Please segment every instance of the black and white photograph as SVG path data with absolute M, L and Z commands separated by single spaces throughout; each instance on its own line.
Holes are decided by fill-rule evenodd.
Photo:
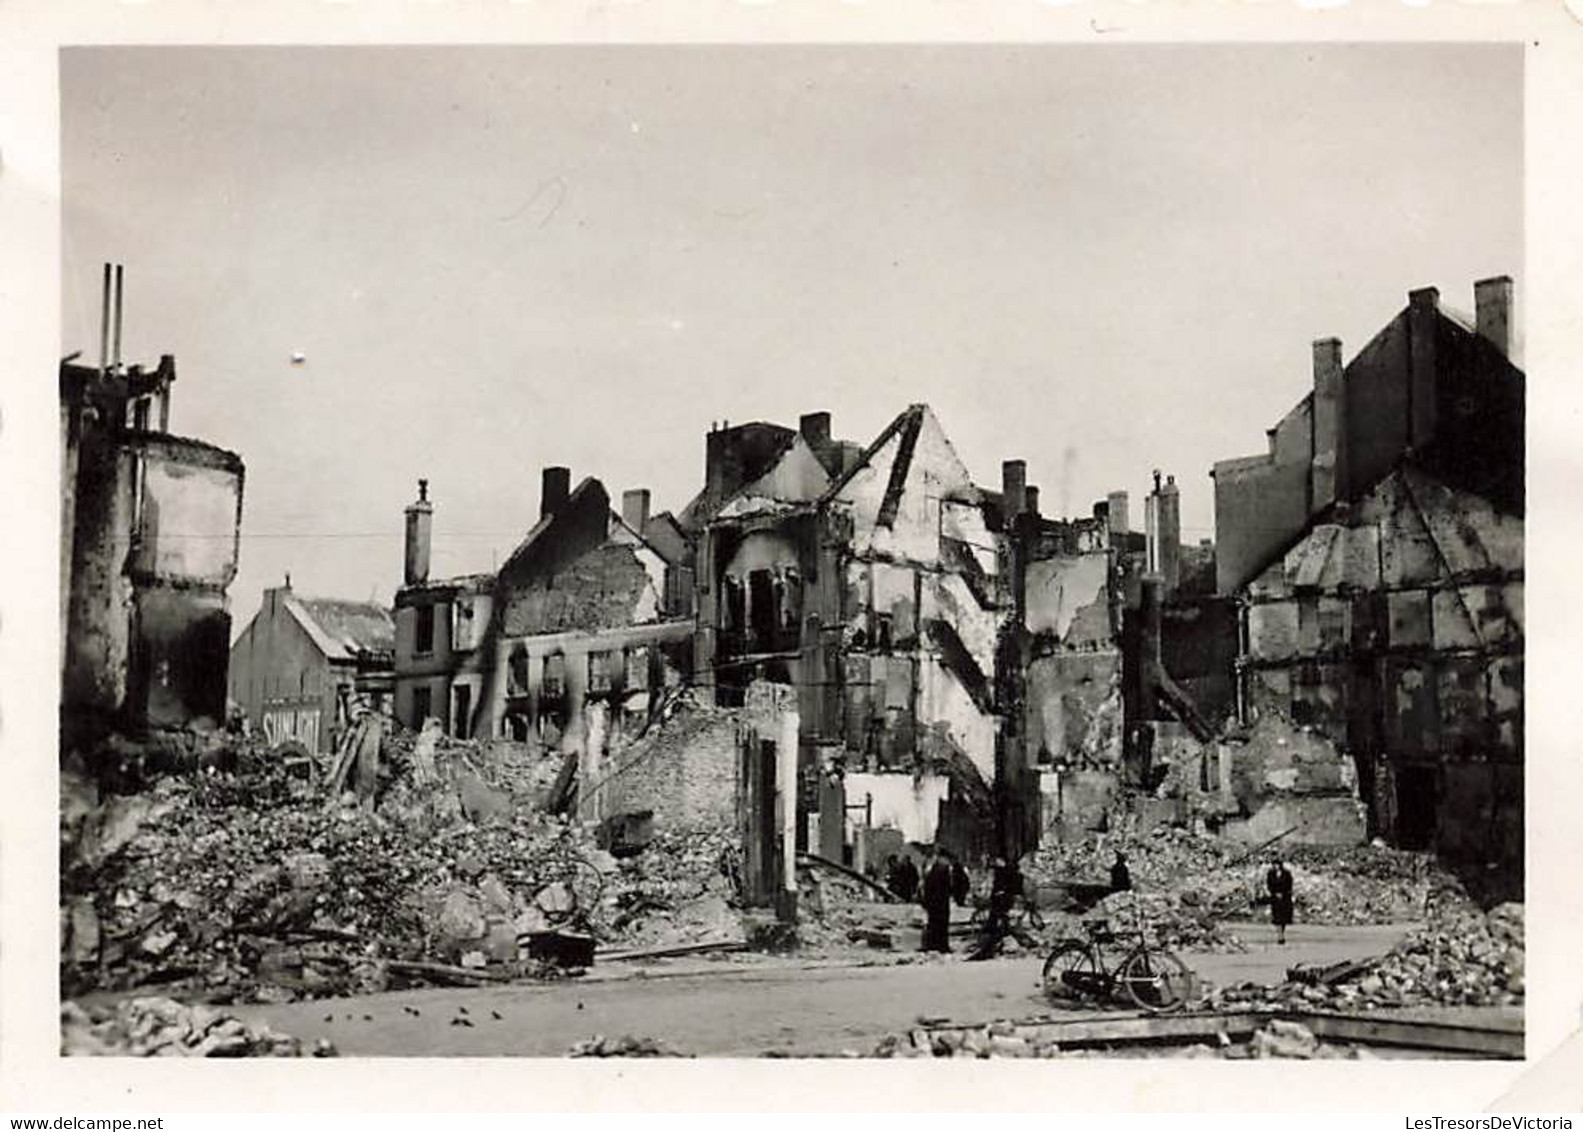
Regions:
M 83 1058 L 1035 1060 L 1052 1063 L 1517 1063 L 1527 1057 L 1531 767 L 1525 699 L 1528 448 L 1527 44 L 1515 41 L 1138 42 L 63 44 L 59 50 L 58 451 L 58 648 L 33 647 L 30 666 L 58 670 L 58 968 L 58 1055 Z

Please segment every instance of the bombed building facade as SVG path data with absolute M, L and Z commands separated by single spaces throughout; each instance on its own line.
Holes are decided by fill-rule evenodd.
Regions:
M 237 569 L 244 471 L 240 457 L 213 444 L 169 433 L 171 387 L 177 377 L 174 358 L 166 354 L 152 370 L 120 363 L 120 272 L 116 273 L 113 349 L 110 334 L 111 275 L 105 266 L 104 334 L 98 368 L 63 360 L 59 373 L 62 464 L 61 632 L 63 748 L 77 738 L 114 730 L 135 735 L 207 721 L 211 727 L 223 724 L 226 713 L 226 669 L 231 630 L 227 591 Z
M 905 842 L 941 842 L 976 860 L 991 852 L 998 838 L 1025 848 L 1036 844 L 1042 827 L 1041 767 L 1054 768 L 1071 748 L 1083 749 L 1116 691 L 1118 593 L 1106 504 L 1090 519 L 1066 523 L 1042 518 L 1022 461 L 1007 461 L 998 491 L 977 486 L 927 405 L 904 409 L 867 448 L 831 439 L 829 414 L 809 414 L 795 431 L 762 424 L 711 432 L 706 452 L 706 490 L 689 513 L 698 515 L 696 680 L 714 704 L 741 705 L 749 688 L 763 681 L 792 688 L 799 716 L 796 843 L 832 859 L 872 860 Z M 748 462 L 737 456 L 740 441 L 771 437 Z
M 452 736 L 507 736 L 575 755 L 588 818 L 616 816 L 641 781 L 678 781 L 664 804 L 691 810 L 744 806 L 744 782 L 790 782 L 794 848 L 861 865 L 909 843 L 941 843 L 972 859 L 1106 828 L 1122 806 L 1154 820 L 1197 821 L 1247 842 L 1293 833 L 1296 840 L 1352 844 L 1373 837 L 1455 853 L 1521 845 L 1522 373 L 1505 357 L 1511 281 L 1481 282 L 1474 325 L 1440 309 L 1435 291 L 1414 291 L 1407 307 L 1346 366 L 1333 339 L 1315 344 L 1315 389 L 1270 431 L 1268 453 L 1215 465 L 1216 543 L 1183 541 L 1176 477 L 1157 473 L 1135 531 L 1126 492 L 1113 493 L 1081 519 L 1046 518 L 1021 460 L 1005 460 L 995 489 L 976 484 L 928 405 L 909 405 L 867 446 L 833 437 L 829 413 L 808 413 L 794 429 L 763 421 L 710 428 L 701 490 L 678 515 L 652 515 L 647 491 L 627 491 L 617 512 L 600 482 L 545 469 L 539 521 L 496 573 L 435 581 L 427 576 L 432 508 L 424 485 L 407 512 L 407 579 L 396 600 L 395 715 L 411 727 L 434 715 Z M 704 747 L 685 756 L 634 747 L 667 697 L 685 688 L 714 718 L 698 724 Z M 796 751 L 755 770 L 736 715 L 754 702 L 758 729 L 786 744 L 785 718 L 795 716 Z
M 1379 836 L 1393 844 L 1518 865 L 1522 854 L 1523 674 L 1524 373 L 1509 360 L 1512 281 L 1504 276 L 1475 284 L 1476 314 L 1470 322 L 1443 308 L 1435 288 L 1414 290 L 1403 309 L 1345 366 L 1336 339 L 1314 343 L 1314 389 L 1270 432 L 1268 453 L 1215 465 L 1218 590 L 1237 602 L 1240 625 L 1236 691 L 1240 717 L 1251 726 L 1270 716 L 1324 738 L 1345 760 L 1339 785 L 1361 802 L 1359 835 Z
M 685 541 L 670 514 L 650 515 L 647 490 L 628 491 L 617 514 L 602 483 L 589 477 L 572 490 L 568 468 L 552 467 L 543 470 L 540 518 L 497 572 L 442 580 L 428 578 L 433 517 L 425 480 L 406 514 L 406 584 L 396 593 L 395 713 L 401 722 L 416 729 L 429 717 L 439 718 L 446 733 L 459 738 L 499 735 L 577 751 L 602 750 L 612 729 L 641 726 L 664 688 L 682 683 L 691 666 L 692 588 Z

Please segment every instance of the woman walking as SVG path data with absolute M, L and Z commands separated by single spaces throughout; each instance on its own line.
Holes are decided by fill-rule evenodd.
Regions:
M 1270 900 L 1272 921 L 1276 929 L 1278 945 L 1284 945 L 1286 941 L 1286 928 L 1293 920 L 1293 879 L 1282 858 L 1277 857 L 1274 864 L 1266 874 L 1266 887 Z

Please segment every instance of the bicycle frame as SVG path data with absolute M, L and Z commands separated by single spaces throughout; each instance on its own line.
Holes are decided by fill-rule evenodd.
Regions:
M 1133 932 L 1112 932 L 1108 920 L 1084 921 L 1085 938 L 1056 941 L 1045 962 L 1044 980 L 1048 991 L 1053 971 L 1059 971 L 1059 984 L 1086 997 L 1113 997 L 1121 989 L 1139 1006 L 1152 1013 L 1174 1010 L 1183 1004 L 1184 996 L 1176 991 L 1178 978 L 1185 987 L 1192 976 L 1181 960 L 1167 949 L 1151 945 L 1137 899 L 1133 903 L 1136 945 L 1126 946 Z M 1106 944 L 1121 952 L 1114 966 L 1106 962 Z

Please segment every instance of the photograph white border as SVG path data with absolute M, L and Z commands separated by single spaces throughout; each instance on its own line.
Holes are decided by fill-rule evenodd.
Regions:
M 1577 573 L 1583 472 L 1583 229 L 1575 202 L 1583 198 L 1583 10 L 1554 0 L 1512 2 L 1132 2 L 879 2 L 875 0 L 680 3 L 657 0 L 299 0 L 246 4 L 192 0 L 29 0 L 0 4 L 0 525 L 0 775 L 0 1112 L 447 1111 L 587 1110 L 704 1111 L 958 1110 L 1456 1112 L 1509 1108 L 1577 1110 L 1583 1098 L 1578 1036 L 1583 1010 L 1583 763 L 1575 737 L 1583 732 L 1573 641 L 1583 641 L 1583 604 L 1567 584 Z M 1525 44 L 1525 313 L 1529 438 L 1527 621 L 1527 1060 L 1523 1062 L 885 1061 L 544 1061 L 465 1059 L 207 1062 L 60 1058 L 57 975 L 58 427 L 61 267 L 58 48 L 88 44 L 761 43 L 1493 41 Z

